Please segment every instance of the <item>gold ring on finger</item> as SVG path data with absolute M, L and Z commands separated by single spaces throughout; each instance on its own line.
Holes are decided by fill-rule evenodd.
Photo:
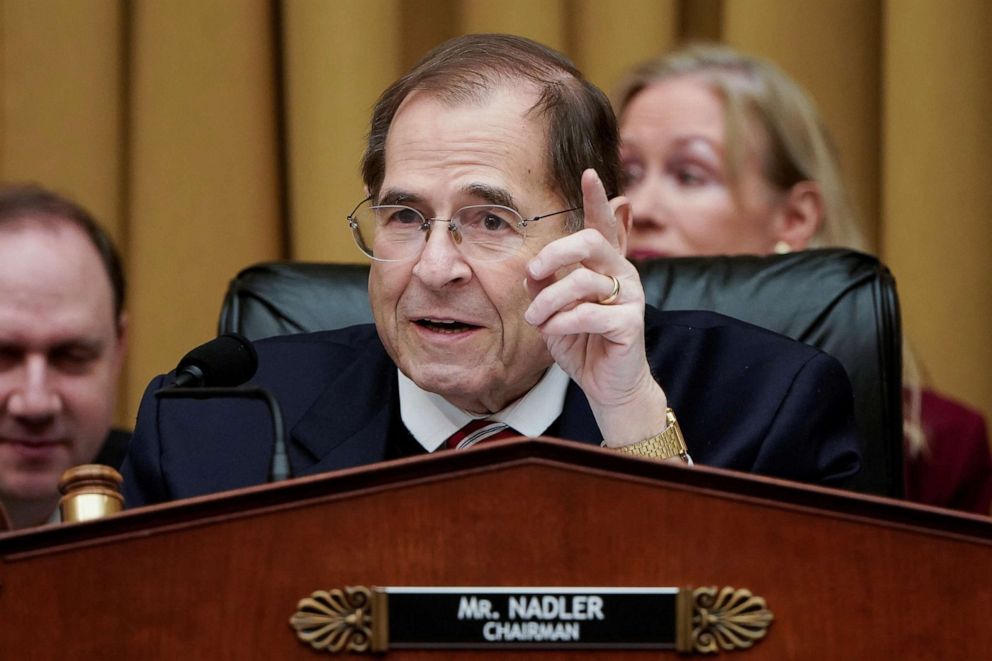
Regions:
M 598 304 L 605 305 L 610 305 L 616 302 L 619 297 L 620 291 L 620 282 L 618 278 L 612 275 L 607 276 L 613 281 L 613 288 L 610 294 L 606 297 L 600 300 Z

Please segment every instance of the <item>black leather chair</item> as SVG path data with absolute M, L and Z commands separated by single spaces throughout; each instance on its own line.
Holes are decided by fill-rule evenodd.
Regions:
M 662 309 L 706 309 L 733 316 L 813 345 L 837 358 L 847 369 L 854 390 L 857 422 L 863 445 L 863 468 L 853 488 L 860 491 L 896 497 L 902 496 L 901 331 L 895 283 L 888 269 L 872 256 L 844 249 L 825 249 L 764 257 L 746 256 L 652 260 L 639 264 L 647 302 Z M 368 266 L 288 262 L 269 262 L 246 268 L 231 281 L 220 318 L 220 332 L 237 331 L 252 339 L 282 334 L 335 328 L 372 321 L 367 294 Z

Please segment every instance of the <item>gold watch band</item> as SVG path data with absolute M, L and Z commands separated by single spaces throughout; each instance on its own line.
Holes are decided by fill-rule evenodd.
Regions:
M 666 412 L 666 419 L 667 427 L 660 433 L 636 443 L 616 448 L 621 453 L 643 457 L 662 460 L 678 456 L 687 464 L 691 465 L 692 461 L 688 453 L 686 444 L 673 410 L 667 407 Z

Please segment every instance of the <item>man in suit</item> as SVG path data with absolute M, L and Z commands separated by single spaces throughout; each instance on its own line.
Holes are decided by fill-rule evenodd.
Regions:
M 126 316 L 123 310 L 124 280 L 119 257 L 110 239 L 86 211 L 73 202 L 34 185 L 0 188 L 0 499 L 14 527 L 36 526 L 52 519 L 59 497 L 57 485 L 62 472 L 73 465 L 98 461 L 118 466 L 123 458 L 126 435 L 110 431 L 126 340 Z
M 715 314 L 647 311 L 637 270 L 623 257 L 632 214 L 620 190 L 617 128 L 607 100 L 563 56 L 526 39 L 502 35 L 468 35 L 443 44 L 383 93 L 374 111 L 363 168 L 367 197 L 348 217 L 358 246 L 372 261 L 368 287 L 375 325 L 258 342 L 260 365 L 253 382 L 272 391 L 284 409 L 294 475 L 303 475 L 444 449 L 470 421 L 486 425 L 458 441 L 460 448 L 495 431 L 554 436 L 604 445 L 627 453 L 679 462 L 690 461 L 837 485 L 858 469 L 850 386 L 836 361 L 808 347 Z M 133 447 L 125 466 L 125 498 L 131 506 L 264 482 L 270 453 L 263 413 L 238 402 L 159 400 L 153 392 L 172 380 L 161 376 L 149 389 L 141 408 Z

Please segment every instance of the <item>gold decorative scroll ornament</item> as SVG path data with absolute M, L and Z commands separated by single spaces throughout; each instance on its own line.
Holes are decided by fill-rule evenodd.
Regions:
M 688 653 L 714 653 L 748 648 L 765 636 L 774 616 L 767 608 L 764 599 L 753 595 L 749 590 L 725 587 L 718 591 L 716 587 L 702 588 L 684 588 L 679 592 L 678 602 L 676 647 L 678 651 Z
M 362 586 L 349 586 L 343 590 L 316 591 L 298 602 L 297 611 L 290 619 L 290 624 L 297 632 L 299 640 L 310 645 L 315 649 L 335 653 L 343 651 L 354 652 L 384 651 L 386 644 L 380 644 L 386 630 L 386 609 L 375 609 L 376 595 L 369 588 Z

